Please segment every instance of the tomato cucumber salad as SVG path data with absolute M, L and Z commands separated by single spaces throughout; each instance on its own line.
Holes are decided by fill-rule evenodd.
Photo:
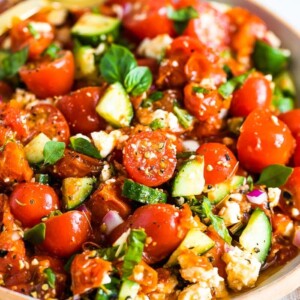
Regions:
M 44 4 L 29 13 L 31 0 L 4 9 L 3 15 L 11 17 L 4 30 L 1 21 L 0 54 L 0 286 L 38 299 L 129 300 L 198 300 L 225 299 L 256 286 L 265 270 L 283 265 L 298 255 L 300 244 L 300 110 L 296 108 L 296 89 L 288 67 L 293 63 L 291 54 L 263 20 L 244 8 L 197 0 L 111 0 L 90 6 L 88 1 L 77 7 L 66 2 Z

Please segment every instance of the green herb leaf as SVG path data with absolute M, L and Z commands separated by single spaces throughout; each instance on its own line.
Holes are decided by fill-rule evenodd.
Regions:
M 286 182 L 293 171 L 293 168 L 287 167 L 282 165 L 274 164 L 264 168 L 260 175 L 259 179 L 256 183 L 256 185 L 264 185 L 268 187 L 279 187 L 286 183 Z
M 118 45 L 113 44 L 108 51 L 106 51 L 102 58 L 100 62 L 100 70 L 101 74 L 105 80 L 109 83 L 119 82 L 123 83 L 127 74 L 138 65 L 135 59 L 133 54 L 126 48 Z
M 43 152 L 44 160 L 44 164 L 48 164 L 52 165 L 54 164 L 63 157 L 65 148 L 65 143 L 61 142 L 51 141 L 49 141 L 45 144 Z
M 195 86 L 194 85 L 192 89 L 194 93 L 206 94 L 210 91 L 206 89 L 201 87 Z
M 125 252 L 125 248 L 124 245 L 120 245 L 111 247 L 105 248 L 103 248 L 97 249 L 97 254 L 102 258 L 105 260 L 110 261 L 112 261 L 123 256 Z
M 221 217 L 217 216 L 212 213 L 212 207 L 210 202 L 209 199 L 205 198 L 204 197 L 202 204 L 203 213 L 207 216 L 206 217 L 210 219 L 212 225 L 216 231 L 222 238 L 226 243 L 231 244 L 232 239 L 225 224 L 223 219 Z
M 35 177 L 35 181 L 39 183 L 45 184 L 49 184 L 49 179 L 50 181 L 49 174 L 36 174 Z
M 134 96 L 135 96 L 139 95 L 148 90 L 152 83 L 152 74 L 149 69 L 150 68 L 144 67 L 135 67 L 126 75 L 124 83 L 126 91 Z
M 219 95 L 220 93 L 223 98 L 227 98 L 246 81 L 249 76 L 252 72 L 252 70 L 250 71 L 245 73 L 239 76 L 237 76 L 229 80 L 225 83 L 221 85 L 218 89 Z
M 149 125 L 152 130 L 155 130 L 160 129 L 165 127 L 165 123 L 164 120 L 160 119 L 155 119 L 149 124 L 151 125 Z
M 40 35 L 38 31 L 36 30 L 34 25 L 32 25 L 34 24 L 30 22 L 27 27 L 28 27 L 28 29 L 30 33 L 34 38 L 35 39 L 39 39 L 40 37 Z
M 34 244 L 39 244 L 43 242 L 45 238 L 46 225 L 44 223 L 40 223 L 29 229 L 24 232 L 24 240 L 29 241 Z
M 124 280 L 128 278 L 132 273 L 135 266 L 137 264 L 141 261 L 145 242 L 146 240 L 146 234 L 144 230 L 142 230 L 132 229 L 129 235 L 128 240 L 128 247 L 125 254 L 122 269 L 122 280 Z
M 164 95 L 164 93 L 160 91 L 156 91 L 152 93 L 147 97 L 150 99 L 154 101 L 157 101 L 162 99 Z
M 28 56 L 28 48 L 26 47 L 14 53 L 13 53 L 1 51 L 0 62 L 0 80 L 13 77 L 13 76 L 17 74 L 20 68 L 26 63 Z
M 48 56 L 53 60 L 57 58 L 58 58 L 59 54 L 59 53 L 61 50 L 61 49 L 58 45 L 54 44 L 50 44 L 45 50 L 42 55 L 44 56 Z
M 51 288 L 55 288 L 56 276 L 52 269 L 48 267 L 44 271 L 45 276 L 46 274 L 48 284 Z
M 97 148 L 90 142 L 87 139 L 79 137 L 72 137 L 70 138 L 71 148 L 74 150 L 78 152 L 94 158 L 101 159 L 101 156 Z
M 114 277 L 111 277 L 111 282 L 103 285 L 98 289 L 95 298 L 95 300 L 107 300 L 118 299 L 118 296 L 120 288 L 120 280 Z
M 192 126 L 194 119 L 194 117 L 188 113 L 188 111 L 184 109 L 179 108 L 178 106 L 174 106 L 174 112 L 177 117 L 180 124 L 181 125 L 186 129 Z

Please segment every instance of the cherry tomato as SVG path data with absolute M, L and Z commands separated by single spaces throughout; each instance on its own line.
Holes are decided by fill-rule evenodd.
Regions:
M 57 103 L 57 106 L 63 114 L 69 123 L 70 129 L 73 134 L 80 133 L 84 134 L 88 134 L 94 131 L 98 131 L 105 128 L 106 123 L 97 113 L 95 109 L 101 96 L 101 89 L 97 87 L 87 87 L 78 90 L 68 95 L 63 96 Z
M 54 38 L 54 29 L 49 23 L 45 22 L 38 22 L 30 20 L 24 20 L 14 25 L 10 31 L 11 47 L 13 51 L 17 51 L 27 46 L 29 47 L 29 56 L 31 59 L 35 59 L 39 57 L 42 53 L 50 44 Z
M 242 117 L 246 117 L 251 112 L 257 108 L 262 108 L 269 109 L 272 101 L 272 91 L 270 83 L 262 74 L 258 73 L 248 77 L 242 86 L 237 90 L 233 93 L 232 100 L 230 108 L 230 112 L 233 116 Z
M 31 227 L 35 225 L 40 222 L 42 217 L 48 216 L 50 212 L 55 210 L 59 208 L 59 203 L 58 198 L 54 190 L 50 186 L 38 183 L 32 182 L 22 183 L 16 186 L 13 191 L 9 198 L 10 206 L 12 212 L 15 217 L 21 222 L 24 227 Z
M 58 58 L 51 60 L 47 57 L 42 60 L 37 62 L 33 64 L 31 63 L 26 65 L 20 69 L 19 73 L 22 80 L 26 85 L 29 90 L 34 93 L 37 97 L 42 98 L 52 97 L 61 95 L 65 94 L 69 92 L 73 84 L 75 69 L 74 59 L 73 55 L 71 51 L 61 51 Z
M 13 88 L 7 83 L 5 81 L 1 80 L 0 81 L 0 100 L 8 100 L 12 99 L 12 96 L 14 92 Z
M 218 115 L 215 115 L 210 117 L 204 121 L 200 122 L 199 123 L 195 128 L 196 131 L 195 132 L 196 135 L 199 139 L 206 138 L 214 137 L 219 135 L 222 128 L 223 128 L 224 122 L 222 118 Z
M 300 166 L 300 136 L 296 138 L 296 147 L 294 152 L 293 159 L 294 164 L 296 167 Z
M 300 117 L 300 109 L 294 109 L 287 112 L 283 113 L 278 116 L 280 120 L 284 122 L 289 128 L 291 132 L 295 138 L 300 137 L 300 121 L 299 123 Z
M 124 232 L 131 228 L 135 229 L 144 228 L 148 238 L 151 242 L 145 246 L 143 257 L 147 263 L 152 264 L 161 261 L 173 252 L 181 242 L 187 230 L 186 228 L 182 228 L 181 224 L 183 221 L 183 217 L 180 210 L 174 206 L 169 204 L 150 204 L 138 208 L 125 222 L 120 225 L 113 231 L 111 236 L 114 241 Z
M 88 238 L 90 231 L 90 224 L 88 218 L 84 212 L 76 211 L 70 211 L 60 215 L 49 218 L 45 223 L 46 226 L 45 239 L 42 243 L 41 247 L 51 254 L 55 255 L 59 257 L 67 257 L 71 255 L 80 249 L 82 245 Z
M 238 139 L 237 146 L 238 156 L 239 160 L 243 167 L 249 171 L 257 173 L 261 172 L 262 169 L 272 164 L 286 164 L 292 155 L 295 147 L 295 141 L 287 125 L 280 120 L 269 111 L 260 109 L 257 109 L 250 113 L 241 127 L 241 133 Z
M 66 120 L 62 114 L 55 106 L 48 104 L 38 104 L 31 107 L 29 111 L 29 115 L 27 121 L 30 133 L 31 138 L 35 136 L 41 132 L 48 136 L 51 139 L 67 143 L 69 139 L 70 135 L 69 127 Z
M 184 102 L 185 106 L 189 112 L 193 114 L 199 121 L 205 121 L 210 117 L 215 116 L 219 113 L 222 106 L 222 99 L 217 91 L 211 91 L 197 92 L 198 87 L 194 84 L 190 83 L 190 84 L 186 85 L 184 89 Z
M 287 214 L 292 218 L 295 219 L 300 220 L 300 167 L 295 167 L 292 173 L 285 184 L 281 187 L 282 191 L 279 204 L 280 208 Z
M 199 155 L 203 155 L 204 157 L 205 168 L 204 169 L 204 176 L 206 184 L 216 184 L 224 181 L 232 177 L 237 172 L 238 163 L 233 153 L 224 144 L 216 143 L 205 143 L 198 148 L 196 152 Z
M 164 133 L 157 131 L 151 132 L 141 132 L 134 135 L 129 139 L 123 151 L 123 163 L 130 177 L 137 182 L 150 186 L 157 186 L 169 180 L 173 175 L 176 165 L 176 149 L 172 141 L 166 137 Z

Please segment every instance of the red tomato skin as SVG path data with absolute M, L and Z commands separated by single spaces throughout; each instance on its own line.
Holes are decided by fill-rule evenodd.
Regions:
M 257 109 L 250 113 L 241 127 L 241 133 L 238 139 L 237 145 L 238 157 L 241 164 L 247 170 L 255 173 L 259 173 L 266 167 L 272 164 L 287 164 L 293 153 L 295 146 L 295 141 L 287 125 L 281 121 L 269 111 L 260 109 Z
M 136 134 L 129 139 L 123 150 L 123 163 L 127 172 L 132 179 L 137 182 L 151 187 L 160 185 L 169 180 L 174 173 L 177 161 L 176 158 L 176 148 L 172 141 L 166 137 L 167 136 L 163 133 L 159 131 L 148 132 L 150 131 L 145 131 Z
M 73 55 L 71 51 L 62 51 L 59 57 L 52 61 L 47 59 L 40 61 L 33 65 L 29 64 L 21 68 L 19 72 L 21 78 L 24 82 L 29 90 L 34 93 L 37 97 L 42 98 L 52 97 L 66 94 L 70 91 L 73 84 L 75 71 L 75 66 L 74 59 Z
M 233 93 L 230 109 L 230 113 L 234 116 L 239 117 L 245 117 L 249 115 L 252 111 L 258 108 L 265 109 L 270 108 L 272 100 L 272 90 L 269 81 L 261 74 L 256 74 L 258 75 L 251 76 L 245 81 L 241 88 L 240 88 Z
M 179 209 L 172 205 L 168 204 L 148 204 L 140 207 L 122 224 L 117 227 L 111 234 L 111 240 L 115 241 L 123 233 L 130 228 L 135 229 L 139 229 L 144 228 L 148 238 L 150 241 L 145 247 L 143 257 L 146 262 L 150 264 L 156 263 L 162 260 L 172 253 L 178 246 L 186 233 L 186 229 L 181 228 L 180 224 L 182 221 Z M 182 230 L 184 231 L 184 235 L 182 234 Z
M 31 227 L 39 223 L 43 217 L 47 216 L 53 211 L 59 209 L 59 201 L 57 196 L 54 190 L 50 186 L 38 183 L 32 182 L 22 183 L 16 186 L 13 191 L 9 199 L 10 208 L 14 216 L 21 222 L 24 227 Z
M 296 146 L 293 157 L 293 162 L 295 167 L 299 167 L 300 165 L 300 137 L 297 137 L 296 140 Z
M 105 128 L 106 123 L 97 113 L 95 109 L 101 96 L 102 92 L 101 88 L 95 87 L 87 87 L 78 90 L 62 97 L 62 98 L 58 100 L 57 105 L 59 109 L 63 114 L 68 122 L 72 134 L 80 133 L 84 134 L 88 134 L 94 131 L 98 131 Z
M 204 169 L 204 176 L 206 184 L 216 184 L 224 181 L 234 176 L 238 168 L 238 163 L 233 153 L 225 145 L 218 143 L 205 143 L 198 148 L 196 152 L 199 155 L 203 155 L 204 157 L 205 168 Z
M 67 257 L 71 255 L 80 249 L 83 243 L 87 240 L 90 233 L 90 225 L 89 220 L 87 216 L 84 212 L 76 211 L 70 211 L 61 215 L 53 217 L 49 219 L 45 222 L 46 228 L 45 240 L 42 242 L 41 247 L 51 254 L 60 257 Z
M 295 138 L 300 137 L 300 121 L 299 123 L 300 117 L 300 108 L 297 108 L 281 114 L 277 117 L 286 124 L 289 128 L 292 134 Z

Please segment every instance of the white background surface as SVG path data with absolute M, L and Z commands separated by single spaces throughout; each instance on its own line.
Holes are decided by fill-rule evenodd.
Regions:
M 256 2 L 271 9 L 274 13 L 283 18 L 289 23 L 300 31 L 300 0 L 253 0 Z

